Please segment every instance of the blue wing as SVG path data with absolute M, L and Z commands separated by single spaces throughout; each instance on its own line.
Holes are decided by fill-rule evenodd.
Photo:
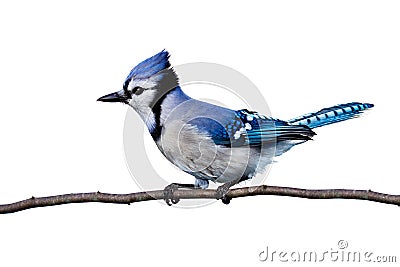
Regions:
M 259 146 L 263 143 L 268 142 L 277 142 L 287 140 L 309 140 L 315 134 L 309 127 L 301 125 L 291 125 L 287 122 L 259 115 L 258 113 L 243 109 L 234 112 L 233 118 L 224 125 L 212 119 L 202 117 L 192 120 L 190 124 L 195 125 L 200 130 L 208 133 L 217 145 L 232 146 L 236 147 L 241 146 Z

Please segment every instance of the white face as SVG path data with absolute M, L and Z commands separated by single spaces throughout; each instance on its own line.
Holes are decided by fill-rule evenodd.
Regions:
M 153 89 L 148 89 L 136 87 L 132 92 L 131 99 L 128 104 L 135 110 L 139 113 L 150 110 L 156 101 L 157 95 L 157 90 Z
M 155 117 L 153 113 L 153 108 L 157 101 L 162 98 L 165 94 L 178 85 L 178 78 L 173 69 L 165 69 L 149 77 L 143 78 L 134 77 L 125 83 L 123 89 L 117 92 L 106 95 L 98 99 L 98 101 L 109 102 L 121 102 L 129 105 L 139 114 L 150 130 L 155 127 Z
M 153 106 L 162 95 L 163 89 L 160 82 L 165 74 L 162 73 L 155 75 L 145 79 L 132 79 L 127 88 L 131 95 L 131 98 L 128 105 L 132 107 L 141 117 L 146 124 L 149 129 L 155 126 L 155 122 L 154 115 L 152 111 Z
M 155 103 L 165 94 L 172 89 L 178 85 L 177 78 L 173 70 L 166 70 L 146 78 L 138 79 L 133 78 L 128 85 L 127 89 L 131 95 L 131 105 L 136 111 L 140 112 L 143 110 L 148 110 L 149 106 L 151 109 Z
M 152 107 L 154 104 L 157 93 L 156 90 L 152 89 L 142 89 L 138 88 L 136 92 L 141 94 L 137 95 L 132 93 L 132 99 L 130 100 L 128 105 L 132 107 L 140 116 L 147 126 L 150 131 L 154 129 L 156 123 L 155 122 L 155 118 L 152 109 Z
M 131 99 L 130 104 L 138 113 L 152 107 L 157 100 L 156 98 L 158 94 L 157 92 L 159 83 L 162 78 L 162 74 L 158 75 L 155 75 L 145 79 L 133 79 L 129 84 L 127 89 L 131 94 Z
M 156 125 L 153 112 L 153 108 L 158 101 L 171 90 L 177 86 L 178 86 L 178 79 L 175 73 L 172 69 L 167 69 L 145 78 L 137 78 L 133 77 L 132 79 L 125 82 L 122 90 L 104 96 L 98 99 L 98 101 L 109 102 L 121 102 L 129 105 L 137 112 L 146 123 L 149 129 Z

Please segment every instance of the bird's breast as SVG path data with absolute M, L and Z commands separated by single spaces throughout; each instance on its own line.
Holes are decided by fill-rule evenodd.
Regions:
M 273 160 L 271 159 L 267 161 L 265 157 L 261 157 L 260 150 L 250 147 L 232 147 L 216 145 L 210 136 L 206 133 L 201 131 L 195 126 L 187 124 L 183 121 L 175 120 L 162 130 L 160 139 L 156 142 L 158 147 L 168 160 L 184 171 L 193 175 L 197 178 L 210 180 L 223 183 L 241 178 L 250 178 L 260 169 L 265 169 L 265 166 Z

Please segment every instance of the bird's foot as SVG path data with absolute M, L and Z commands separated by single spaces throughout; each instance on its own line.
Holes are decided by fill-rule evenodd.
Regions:
M 164 199 L 167 204 L 167 205 L 171 206 L 172 204 L 176 204 L 180 201 L 179 198 L 174 198 L 174 193 L 179 187 L 179 185 L 172 183 L 165 187 L 163 191 L 164 197 Z
M 217 200 L 221 199 L 221 201 L 225 204 L 229 204 L 231 199 L 232 199 L 231 197 L 227 196 L 228 191 L 229 193 L 230 188 L 232 185 L 233 184 L 228 182 L 218 187 L 216 191 L 216 198 Z
M 164 199 L 166 203 L 170 206 L 173 204 L 177 204 L 180 200 L 179 198 L 175 197 L 174 196 L 174 192 L 180 188 L 192 189 L 196 188 L 194 184 L 187 184 L 175 183 L 171 183 L 171 184 L 165 187 L 163 192 L 164 194 Z

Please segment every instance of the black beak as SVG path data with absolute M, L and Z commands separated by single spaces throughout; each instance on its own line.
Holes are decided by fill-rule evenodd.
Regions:
M 97 100 L 97 101 L 108 102 L 119 102 L 128 103 L 128 98 L 124 92 L 118 91 L 120 92 L 115 92 L 101 97 L 98 99 Z

